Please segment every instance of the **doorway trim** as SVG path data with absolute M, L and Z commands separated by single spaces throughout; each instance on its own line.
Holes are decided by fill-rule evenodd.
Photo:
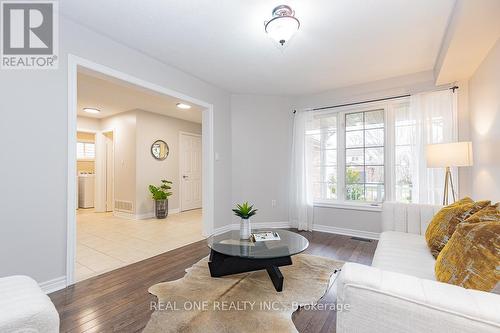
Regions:
M 76 186 L 75 178 L 76 174 L 76 143 L 77 121 L 77 75 L 79 66 L 132 84 L 158 93 L 175 97 L 201 106 L 205 108 L 202 112 L 202 171 L 203 177 L 202 182 L 203 236 L 207 236 L 213 233 L 214 228 L 214 124 L 213 105 L 209 103 L 136 77 L 120 71 L 71 54 L 68 54 L 68 142 L 67 207 L 67 232 L 66 281 L 67 286 L 74 284 L 74 278 L 76 258 Z
M 112 143 L 113 155 L 110 161 L 113 169 L 115 164 L 114 158 L 115 159 L 114 153 L 115 149 L 115 130 L 111 128 L 112 129 L 100 129 L 96 135 L 96 153 L 99 152 L 96 156 L 96 173 L 96 190 L 95 201 L 99 203 L 94 205 L 95 207 L 99 207 L 99 212 L 108 212 L 107 192 L 108 178 L 107 170 L 108 166 L 108 162 L 106 137 L 106 133 L 111 133 L 113 138 Z M 111 211 L 114 211 L 114 171 L 113 173 L 113 180 L 111 190 L 113 199 L 111 205 Z
M 182 135 L 188 135 L 202 138 L 202 148 L 203 146 L 203 132 L 201 134 L 184 131 L 179 131 L 179 137 L 178 135 L 179 143 L 179 158 L 182 154 L 182 141 L 181 139 Z M 182 178 L 182 167 L 181 169 L 182 161 L 180 157 L 179 159 L 179 211 L 181 212 L 183 211 L 182 202 L 182 184 L 181 186 Z M 202 187 L 203 187 L 204 172 L 203 165 L 204 161 L 202 156 Z M 203 197 L 204 193 L 202 188 L 202 204 L 203 202 Z M 202 205 L 202 210 L 203 208 L 203 203 Z M 203 126 L 202 129 L 203 130 Z

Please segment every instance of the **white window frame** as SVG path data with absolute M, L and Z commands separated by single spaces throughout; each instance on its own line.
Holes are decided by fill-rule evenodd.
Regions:
M 345 178 L 345 168 L 346 164 L 345 157 L 345 153 L 346 149 L 345 144 L 345 115 L 350 113 L 365 112 L 380 110 L 384 110 L 384 200 L 388 201 L 393 200 L 393 182 L 395 178 L 394 156 L 395 150 L 395 136 L 394 106 L 404 103 L 409 103 L 409 97 L 403 97 L 379 102 L 372 102 L 321 111 L 310 111 L 312 112 L 336 114 L 337 118 L 337 200 L 319 199 L 315 198 L 313 204 L 317 207 L 328 207 L 346 209 L 373 211 L 381 211 L 381 206 L 382 202 L 356 201 L 351 201 L 345 200 L 345 193 L 346 189 Z

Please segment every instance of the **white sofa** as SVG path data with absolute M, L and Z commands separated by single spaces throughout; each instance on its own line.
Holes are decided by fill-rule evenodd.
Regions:
M 59 315 L 49 297 L 41 290 L 36 281 L 29 277 L 25 276 L 11 276 L 0 278 L 0 332 L 5 333 L 55 333 L 59 332 Z
M 345 264 L 337 281 L 337 303 L 345 305 L 345 310 L 337 312 L 337 332 L 381 333 L 402 332 L 435 333 L 452 332 L 463 333 L 500 332 L 500 295 L 496 294 L 468 289 L 436 281 L 434 273 L 435 260 L 428 249 L 423 235 L 431 218 L 439 208 L 438 206 L 392 203 L 385 203 L 383 207 L 382 219 L 383 230 L 374 257 L 372 266 L 350 263 Z

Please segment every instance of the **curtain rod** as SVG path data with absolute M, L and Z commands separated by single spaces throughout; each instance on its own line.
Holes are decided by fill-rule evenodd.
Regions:
M 408 94 L 404 94 L 406 95 L 402 95 L 396 96 L 383 98 L 364 101 L 337 105 L 315 108 L 308 110 L 309 111 L 318 111 L 328 109 L 343 107 L 356 105 L 368 103 L 377 102 L 388 100 L 389 100 L 400 98 L 409 97 L 412 95 Z M 456 92 L 454 91 L 460 87 L 457 86 L 452 86 L 454 87 L 446 88 L 452 90 L 452 92 Z M 292 111 L 295 115 L 296 111 L 296 110 Z M 446 89 L 441 89 L 444 90 Z

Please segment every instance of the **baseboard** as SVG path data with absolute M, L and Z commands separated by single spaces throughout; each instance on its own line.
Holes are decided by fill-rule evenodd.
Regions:
M 380 235 L 379 233 L 343 228 L 336 227 L 330 226 L 313 224 L 313 231 L 329 233 L 350 236 L 378 240 Z M 268 229 L 277 228 L 284 229 L 293 227 L 290 222 L 286 221 L 287 222 L 267 222 L 251 223 L 252 228 L 259 229 L 263 229 L 270 228 Z M 239 230 L 239 223 L 234 223 L 215 229 L 214 234 L 221 234 L 233 230 Z
M 135 214 L 117 211 L 114 211 L 113 214 L 115 216 L 121 218 L 133 220 L 139 220 L 155 218 L 155 212 L 150 212 L 139 214 Z M 168 213 L 171 214 L 175 214 L 180 213 L 180 208 L 175 208 L 177 209 L 169 209 Z
M 214 229 L 214 234 L 217 235 L 233 230 L 237 230 L 235 229 L 233 229 L 233 225 L 232 224 L 228 224 L 228 225 Z
M 275 228 L 280 228 L 282 229 L 291 228 L 291 225 L 289 221 L 285 221 L 287 222 L 267 222 L 251 223 L 251 227 L 256 229 Z M 239 227 L 239 224 L 236 224 L 238 230 Z
M 132 220 L 135 219 L 135 214 L 131 213 L 124 212 L 115 210 L 114 212 L 113 210 L 113 216 L 121 218 L 128 219 Z
M 48 294 L 65 288 L 66 286 L 66 276 L 62 276 L 51 280 L 40 283 L 39 284 L 40 287 L 44 293 Z
M 281 229 L 290 228 L 291 226 L 290 222 L 286 221 L 287 222 L 264 222 L 252 223 L 251 221 L 251 225 L 252 229 L 268 229 L 279 228 Z M 214 234 L 220 234 L 233 230 L 238 230 L 240 227 L 238 223 L 232 223 L 234 224 L 229 224 L 225 226 L 218 228 L 214 229 Z
M 313 231 L 323 232 L 328 233 L 343 235 L 357 237 L 369 239 L 373 239 L 378 240 L 380 235 L 379 233 L 366 231 L 356 230 L 352 229 L 335 227 L 331 226 L 313 224 Z
M 136 214 L 134 215 L 134 219 L 141 220 L 146 219 L 150 219 L 155 217 L 155 213 L 153 212 L 148 212 L 146 213 L 140 214 Z

